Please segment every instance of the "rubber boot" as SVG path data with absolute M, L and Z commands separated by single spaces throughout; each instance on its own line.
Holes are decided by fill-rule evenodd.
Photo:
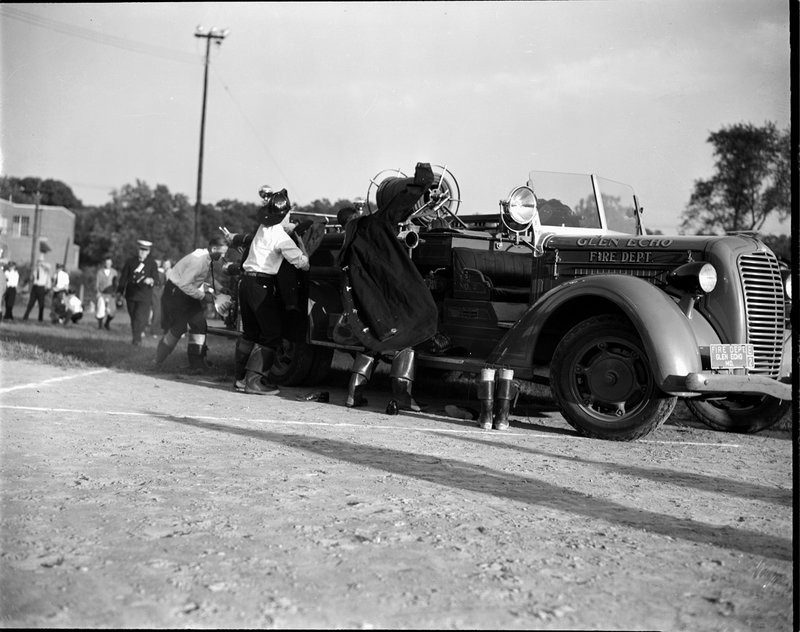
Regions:
M 266 379 L 269 372 L 275 359 L 276 353 L 273 349 L 256 344 L 255 343 L 248 359 L 245 369 L 245 393 L 259 395 L 277 395 L 281 391 L 275 386 L 267 383 Z
M 206 361 L 205 356 L 207 349 L 204 345 L 200 345 L 195 343 L 189 343 L 187 346 L 187 351 L 190 373 L 203 373 L 207 371 L 211 368 L 211 365 Z
M 98 325 L 98 329 L 102 329 L 103 327 L 103 319 L 97 319 Z
M 398 352 L 392 362 L 390 373 L 395 404 L 398 410 L 410 410 L 416 412 L 422 411 L 419 405 L 412 396 L 412 390 L 415 373 L 415 353 L 413 349 L 407 348 Z M 388 410 L 392 408 L 391 401 Z
M 480 380 L 477 385 L 477 396 L 481 405 L 479 417 L 476 424 L 483 429 L 488 430 L 492 429 L 494 401 L 495 381 L 495 369 L 485 368 L 481 370 Z
M 246 368 L 250 354 L 254 346 L 253 342 L 240 338 L 236 341 L 234 356 L 234 391 L 245 392 L 245 382 Z
M 375 364 L 375 358 L 361 353 L 357 353 L 353 362 L 347 397 L 345 403 L 345 407 L 358 407 L 368 404 L 367 399 L 363 396 L 362 392 L 373 373 Z
M 110 330 L 110 323 L 113 319 L 113 317 L 109 316 L 107 318 L 106 316 L 104 327 L 106 330 Z
M 518 384 L 513 381 L 513 370 L 509 369 L 500 369 L 497 378 L 496 401 L 496 408 L 494 417 L 493 428 L 497 430 L 506 430 L 509 426 L 508 418 L 511 402 L 516 396 L 518 392 Z

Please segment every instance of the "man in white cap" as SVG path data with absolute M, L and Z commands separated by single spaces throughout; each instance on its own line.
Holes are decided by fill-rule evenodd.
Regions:
M 155 261 L 151 255 L 152 242 L 144 240 L 137 240 L 138 254 L 130 258 L 126 261 L 120 274 L 117 295 L 125 298 L 128 312 L 130 316 L 132 333 L 132 345 L 141 345 L 142 334 L 148 322 L 152 301 L 152 289 L 158 274 L 158 270 Z

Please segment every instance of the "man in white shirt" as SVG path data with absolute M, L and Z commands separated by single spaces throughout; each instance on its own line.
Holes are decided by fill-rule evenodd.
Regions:
M 19 285 L 19 274 L 15 261 L 9 261 L 4 272 L 6 283 L 6 288 L 4 296 L 5 320 L 14 321 L 13 310 L 16 298 L 18 283 Z
M 53 281 L 52 314 L 51 315 L 53 322 L 63 323 L 66 317 L 66 312 L 65 297 L 69 289 L 70 281 L 68 273 L 65 271 L 63 263 L 56 263 L 56 271 Z
M 206 339 L 207 331 L 207 324 L 203 302 L 207 299 L 213 300 L 215 290 L 214 286 L 212 262 L 220 259 L 227 252 L 228 246 L 221 237 L 214 237 L 209 242 L 207 248 L 199 248 L 182 258 L 167 272 L 165 285 L 161 301 L 161 324 L 164 334 L 158 344 L 156 352 L 155 365 L 161 365 L 175 347 L 188 328 L 188 341 L 187 350 L 190 370 L 204 371 L 208 366 L 205 357 L 207 353 Z M 212 276 L 210 285 L 207 281 L 210 271 Z
M 50 264 L 44 260 L 43 255 L 39 255 L 37 262 L 30 279 L 31 289 L 29 300 L 23 318 L 24 321 L 28 320 L 29 315 L 35 304 L 38 304 L 38 321 L 42 323 L 43 319 L 45 297 L 47 292 L 50 288 L 51 278 L 51 271 Z
M 263 186 L 258 192 L 263 201 L 258 216 L 260 225 L 255 233 L 233 234 L 223 228 L 226 239 L 235 247 L 243 247 L 247 252 L 242 265 L 242 277 L 239 287 L 239 305 L 242 321 L 242 334 L 236 343 L 234 389 L 239 392 L 262 395 L 275 395 L 279 393 L 278 387 L 268 383 L 267 378 L 284 336 L 283 332 L 285 304 L 278 285 L 278 272 L 284 260 L 299 270 L 305 271 L 309 270 L 309 260 L 301 241 L 299 247 L 288 234 L 290 203 L 286 189 L 274 193 L 268 186 Z

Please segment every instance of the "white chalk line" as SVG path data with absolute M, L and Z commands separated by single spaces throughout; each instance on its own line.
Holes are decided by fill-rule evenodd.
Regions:
M 86 377 L 109 371 L 110 370 L 106 368 L 96 370 L 65 376 L 47 379 L 39 382 L 28 383 L 4 388 L 0 388 L 0 394 L 17 390 L 35 388 L 56 382 Z
M 55 412 L 99 415 L 189 419 L 219 422 L 235 422 L 282 425 L 317 426 L 336 428 L 354 428 L 376 430 L 396 430 L 453 434 L 477 434 L 489 437 L 502 436 L 521 436 L 540 439 L 564 439 L 563 435 L 547 433 L 511 432 L 494 430 L 490 433 L 476 428 L 462 429 L 421 427 L 404 425 L 382 424 L 376 426 L 343 422 L 318 422 L 295 420 L 260 418 L 245 418 L 174 414 L 153 412 L 115 411 L 104 411 L 88 409 L 42 407 L 7 405 L 0 404 L 0 409 L 50 413 Z M 633 444 L 651 444 L 714 447 L 741 448 L 742 444 L 646 440 L 638 440 Z

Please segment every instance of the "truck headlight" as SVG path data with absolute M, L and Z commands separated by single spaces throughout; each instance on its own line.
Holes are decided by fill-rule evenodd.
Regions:
M 785 276 L 784 281 L 784 287 L 787 298 L 791 301 L 792 299 L 792 278 L 790 274 Z
M 537 208 L 537 204 L 535 195 L 532 189 L 526 186 L 520 186 L 513 189 L 506 199 L 500 202 L 502 210 L 501 218 L 504 224 L 511 230 L 515 232 L 526 231 L 533 221 Z
M 668 282 L 675 287 L 688 292 L 699 293 L 710 293 L 716 287 L 717 281 L 717 274 L 715 268 L 711 264 L 703 262 L 689 262 L 677 268 L 670 273 L 668 277 Z

